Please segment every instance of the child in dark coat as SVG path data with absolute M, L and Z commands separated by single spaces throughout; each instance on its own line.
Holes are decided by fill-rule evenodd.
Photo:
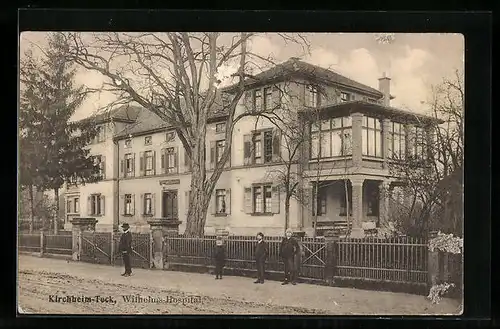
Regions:
M 221 236 L 217 237 L 215 251 L 214 250 L 215 269 L 216 279 L 222 279 L 222 274 L 225 261 L 225 249 L 222 238 Z

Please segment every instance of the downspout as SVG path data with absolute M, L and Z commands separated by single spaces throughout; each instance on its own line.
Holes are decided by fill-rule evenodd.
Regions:
M 119 199 L 120 167 L 119 143 L 120 142 L 113 136 L 114 151 L 113 149 L 113 178 L 114 184 L 113 199 L 113 211 L 114 215 L 113 224 L 113 232 L 115 229 L 115 222 L 117 225 L 116 229 L 118 229 L 120 224 L 119 219 Z

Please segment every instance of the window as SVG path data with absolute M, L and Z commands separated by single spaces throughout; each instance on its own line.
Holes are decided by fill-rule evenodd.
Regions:
M 167 142 L 171 142 L 175 140 L 175 132 L 173 131 L 169 132 L 167 132 L 165 136 L 166 136 L 166 137 L 165 141 Z
M 225 149 L 225 140 L 221 140 L 216 142 L 216 159 L 217 163 L 221 159 Z
M 105 127 L 103 126 L 97 126 L 96 131 L 97 129 L 97 131 L 96 135 L 94 139 L 95 143 L 100 143 L 105 141 Z
M 153 175 L 154 175 L 154 155 L 153 151 L 146 151 L 144 154 L 145 168 L 145 172 L 144 172 L 146 176 Z
M 73 199 L 72 201 L 71 199 L 67 201 L 67 213 L 73 213 Z
M 317 215 L 319 216 L 326 215 L 327 211 L 327 194 L 325 189 L 320 187 L 318 192 L 316 194 L 316 188 L 314 188 L 314 192 L 316 195 L 316 201 Z M 314 214 L 315 210 L 313 206 L 313 208 L 313 215 L 316 215 Z
M 412 150 L 414 158 L 418 160 L 422 160 L 426 159 L 426 155 L 427 149 L 426 144 L 425 131 L 423 128 L 419 127 L 414 127 L 414 143 L 413 150 Z
M 151 215 L 153 214 L 152 210 L 153 204 L 153 198 L 151 193 L 147 193 L 145 194 L 144 195 L 144 201 L 143 210 L 144 208 L 143 214 L 146 215 Z
M 133 177 L 134 175 L 134 159 L 133 154 L 129 153 L 127 154 L 125 154 L 125 177 Z
M 105 197 L 100 194 L 93 194 L 89 196 L 89 204 L 88 211 L 89 215 L 93 216 L 97 216 L 104 215 L 104 198 Z
M 144 145 L 152 145 L 152 136 L 146 136 L 144 139 Z
M 390 129 L 389 136 L 390 134 L 389 148 L 389 154 L 392 159 L 404 160 L 406 151 L 405 128 L 403 124 L 395 122 L 391 122 Z
M 350 94 L 345 92 L 341 92 L 341 102 L 346 102 L 350 100 L 351 96 Z
M 268 163 L 279 160 L 280 148 L 280 136 L 278 131 L 274 131 L 271 129 L 267 129 L 259 131 L 244 136 L 244 165 L 255 164 L 259 164 Z
M 79 213 L 80 211 L 80 209 L 79 198 L 74 198 L 74 213 Z
M 98 172 L 95 174 L 101 179 L 103 179 L 105 174 L 105 168 L 104 157 L 100 155 L 95 155 L 97 156 L 92 156 L 93 163 L 95 167 L 97 167 Z
M 177 172 L 176 155 L 175 150 L 172 146 L 172 148 L 167 148 L 166 151 L 166 173 L 173 173 Z
M 124 214 L 127 215 L 132 215 L 132 195 L 130 194 L 125 194 L 124 201 L 125 199 L 124 208 Z
M 307 87 L 306 85 L 305 96 L 305 105 L 311 107 L 315 107 L 319 106 L 319 99 L 320 101 L 319 94 L 319 89 L 317 86 L 313 85 L 308 85 Z
M 261 162 L 260 161 L 262 157 L 262 146 L 261 133 L 255 133 L 253 136 L 253 141 L 254 159 L 254 163 L 259 162 Z
M 254 111 L 261 111 L 262 109 L 262 91 L 259 89 L 253 91 L 253 107 Z
M 225 132 L 226 128 L 226 123 L 217 123 L 216 126 L 216 133 L 221 133 Z
M 340 194 L 340 211 L 339 216 L 346 216 L 347 214 L 347 203 L 345 186 L 343 183 L 340 189 L 339 188 Z M 349 206 L 349 214 L 351 217 L 352 213 L 352 190 L 350 186 L 349 185 L 347 193 Z
M 382 127 L 381 120 L 374 118 L 365 116 L 363 117 L 362 134 L 362 154 L 366 156 L 376 157 L 381 158 L 383 157 L 382 150 Z
M 264 102 L 265 108 L 266 110 L 273 109 L 273 108 L 275 104 L 273 104 L 273 88 L 271 87 L 266 87 L 268 88 L 264 88 Z
M 124 147 L 126 148 L 130 148 L 131 146 L 131 141 L 132 143 L 131 139 L 129 139 L 125 140 L 125 142 Z
M 352 122 L 351 117 L 345 117 L 341 118 L 334 118 L 320 121 L 311 123 L 311 159 L 326 158 L 351 155 L 352 153 Z
M 253 212 L 258 214 L 259 213 L 271 213 L 272 199 L 272 189 L 271 185 L 265 185 L 263 186 L 256 186 L 253 190 L 254 208 Z
M 216 213 L 219 214 L 226 214 L 226 190 L 224 189 L 217 189 L 216 192 Z

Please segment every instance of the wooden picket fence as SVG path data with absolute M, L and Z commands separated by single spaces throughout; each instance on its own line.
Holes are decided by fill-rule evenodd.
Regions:
M 333 277 L 337 279 L 349 279 L 376 282 L 389 282 L 416 285 L 426 285 L 428 281 L 428 254 L 427 241 L 423 239 L 407 237 L 387 238 L 365 238 L 361 239 L 343 238 L 336 240 L 333 252 L 327 248 L 328 242 L 323 238 L 299 237 L 301 251 L 299 277 L 327 283 L 327 268 L 334 258 L 335 263 Z M 213 254 L 216 236 L 206 236 L 199 238 L 178 235 L 168 236 L 163 247 L 167 264 L 191 268 L 204 268 L 208 271 L 213 265 Z M 120 233 L 84 232 L 81 238 L 82 242 L 80 260 L 93 263 L 121 265 L 122 259 L 118 249 Z M 255 236 L 228 236 L 225 241 L 226 253 L 226 268 L 241 272 L 256 272 L 254 256 Z M 20 233 L 19 238 L 19 250 L 26 251 L 68 255 L 72 255 L 72 235 L 57 235 L 45 234 L 42 240 L 40 234 L 28 234 Z M 133 242 L 132 267 L 149 268 L 152 263 L 152 242 L 150 233 L 133 233 Z M 282 272 L 284 265 L 278 254 L 282 237 L 266 237 L 269 250 L 266 271 L 272 273 Z

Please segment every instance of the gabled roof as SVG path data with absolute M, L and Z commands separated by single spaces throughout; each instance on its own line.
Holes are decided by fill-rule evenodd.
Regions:
M 352 88 L 381 97 L 384 95 L 378 90 L 348 78 L 328 69 L 301 61 L 297 58 L 292 57 L 288 60 L 256 75 L 252 78 L 247 79 L 245 83 L 248 86 L 259 84 L 263 84 L 267 82 L 281 79 L 293 76 L 301 76 L 316 80 L 325 80 L 328 82 Z M 229 91 L 235 88 L 236 84 L 223 89 Z
M 111 120 L 124 122 L 129 123 L 135 122 L 138 116 L 142 109 L 142 107 L 133 105 L 124 105 L 117 108 L 96 114 L 93 115 L 82 120 L 83 121 L 92 121 L 96 123 L 103 123 Z

